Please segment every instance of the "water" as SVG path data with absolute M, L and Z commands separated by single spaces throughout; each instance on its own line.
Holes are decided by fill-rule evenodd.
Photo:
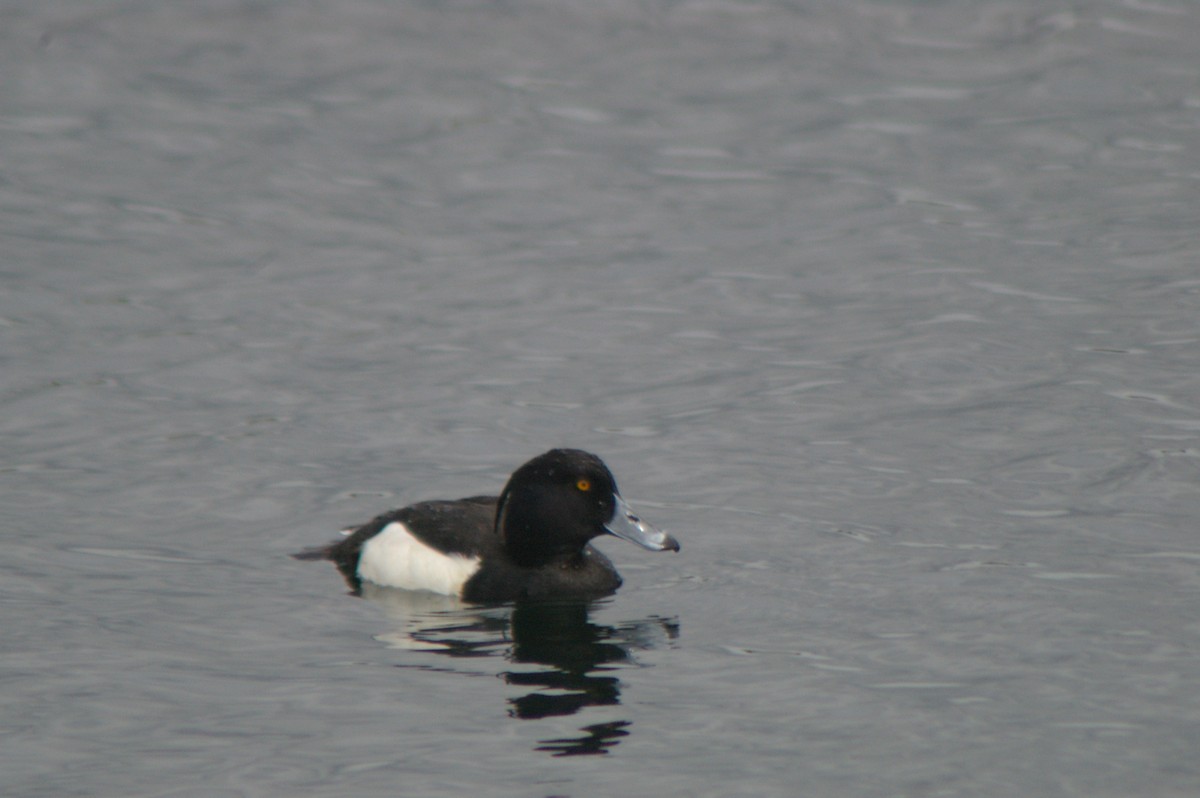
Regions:
M 1 376 L 1 481 L 0 792 L 12 796 L 549 795 L 849 796 L 1191 796 L 1200 792 L 1197 471 L 1200 460 L 1200 281 L 1195 209 L 1200 198 L 1200 15 L 1190 3 L 863 2 L 797 3 L 8 3 L 0 25 Z M 678 556 L 602 541 L 627 580 L 618 595 L 590 606 L 469 608 L 417 595 L 349 596 L 333 568 L 287 557 L 379 512 L 415 500 L 495 491 L 520 461 L 559 444 L 599 452 L 641 514 L 681 538 Z

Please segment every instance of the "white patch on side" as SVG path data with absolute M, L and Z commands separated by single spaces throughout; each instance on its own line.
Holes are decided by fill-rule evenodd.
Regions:
M 424 590 L 447 595 L 460 595 L 464 584 L 481 566 L 478 558 L 439 552 L 414 537 L 401 522 L 392 522 L 363 545 L 358 564 L 358 576 L 362 579 L 381 586 L 413 590 Z

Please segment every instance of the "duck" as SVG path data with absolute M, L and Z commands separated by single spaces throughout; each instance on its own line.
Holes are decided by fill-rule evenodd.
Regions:
M 482 495 L 453 500 L 424 501 L 384 513 L 366 523 L 343 531 L 344 539 L 293 555 L 299 559 L 333 561 L 355 595 L 361 595 L 364 583 L 381 587 L 430 591 L 474 603 L 502 603 L 525 599 L 591 599 L 612 595 L 623 583 L 611 560 L 590 543 L 599 536 L 613 535 L 652 551 L 680 551 L 680 544 L 673 536 L 640 518 L 621 496 L 611 471 L 599 457 L 581 449 L 551 449 L 516 468 L 499 496 Z

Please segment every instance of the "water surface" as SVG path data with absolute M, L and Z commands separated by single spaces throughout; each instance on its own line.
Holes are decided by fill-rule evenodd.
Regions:
M 17 796 L 495 795 L 906 796 L 1191 796 L 1200 792 L 1197 476 L 1200 459 L 1200 275 L 1194 212 L 1200 199 L 1200 14 L 1187 2 L 1103 1 L 1065 9 L 1034 2 L 383 3 L 206 2 L 9 2 L 0 23 L 0 226 L 0 382 L 2 578 L 0 793 Z M 413 501 L 497 491 L 519 462 L 563 444 L 600 453 L 638 510 L 682 540 L 678 556 L 601 541 L 627 580 L 617 596 L 592 604 L 480 607 L 386 592 L 351 598 L 333 568 L 287 556 L 373 514 Z

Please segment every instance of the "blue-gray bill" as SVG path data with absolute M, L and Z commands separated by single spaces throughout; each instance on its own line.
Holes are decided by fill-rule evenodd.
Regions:
M 674 537 L 639 518 L 621 496 L 616 495 L 616 505 L 612 519 L 605 525 L 605 529 L 613 535 L 653 551 L 680 551 L 680 545 Z

